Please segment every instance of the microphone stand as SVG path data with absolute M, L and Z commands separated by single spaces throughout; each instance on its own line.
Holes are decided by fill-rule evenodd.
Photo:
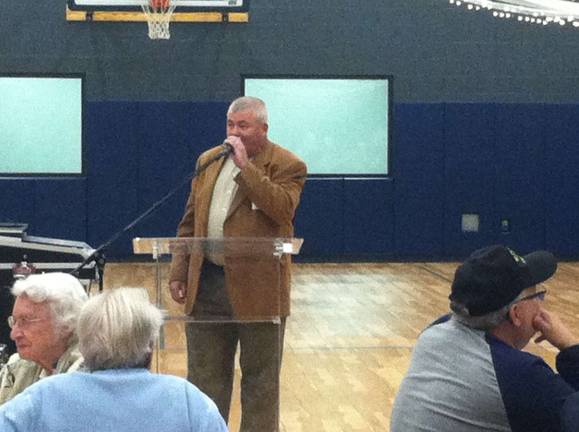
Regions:
M 229 155 L 233 152 L 233 147 L 225 141 L 223 150 L 211 158 L 203 164 L 199 166 L 180 183 L 163 197 L 135 219 L 98 247 L 77 266 L 70 274 L 79 277 L 79 271 L 94 260 L 97 268 L 97 274 L 99 278 L 99 292 L 103 291 L 104 268 L 106 261 L 105 255 L 101 252 L 103 251 L 125 233 L 131 229 L 148 216 L 155 211 L 178 191 L 182 187 L 203 172 L 209 166 L 218 160 Z

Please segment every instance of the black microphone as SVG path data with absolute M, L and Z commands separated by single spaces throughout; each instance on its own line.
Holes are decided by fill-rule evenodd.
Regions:
M 224 141 L 223 145 L 224 149 L 217 155 L 217 158 L 226 157 L 234 152 L 234 148 L 233 147 L 228 141 Z

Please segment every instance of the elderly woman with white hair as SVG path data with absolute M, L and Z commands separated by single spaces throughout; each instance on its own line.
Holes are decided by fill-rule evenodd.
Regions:
M 0 407 L 0 431 L 5 432 L 41 431 L 46 432 L 76 431 L 91 432 L 113 431 L 134 432 L 227 432 L 227 427 L 216 406 L 210 399 L 192 384 L 180 377 L 151 373 L 149 369 L 153 351 L 163 320 L 162 312 L 150 303 L 145 290 L 132 288 L 118 288 L 95 296 L 88 300 L 80 314 L 78 328 L 80 350 L 84 357 L 86 370 L 47 378 L 30 387 L 11 401 Z
M 81 283 L 74 277 L 68 274 L 55 272 L 51 273 L 30 275 L 25 279 L 16 282 L 12 288 L 12 293 L 15 297 L 14 307 L 8 321 L 11 330 L 10 337 L 15 342 L 17 350 L 0 372 L 0 404 L 11 399 L 34 383 L 47 376 L 77 370 L 81 365 L 83 360 L 78 348 L 78 339 L 76 335 L 76 324 L 82 306 L 88 297 Z

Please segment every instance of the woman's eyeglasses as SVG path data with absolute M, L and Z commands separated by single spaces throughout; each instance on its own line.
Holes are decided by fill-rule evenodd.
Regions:
M 43 318 L 32 318 L 24 317 L 15 319 L 13 316 L 9 316 L 7 320 L 8 324 L 11 329 L 17 326 L 22 329 L 25 328 L 29 327 L 32 323 L 43 321 L 47 319 Z

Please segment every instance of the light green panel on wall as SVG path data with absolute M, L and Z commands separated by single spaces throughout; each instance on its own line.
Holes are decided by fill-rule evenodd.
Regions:
M 379 79 L 358 79 L 246 78 L 244 82 L 244 94 L 261 98 L 267 103 L 269 114 L 269 136 L 271 140 L 289 149 L 307 162 L 309 174 L 366 175 L 388 175 L 389 99 L 389 80 L 385 78 Z
M 37 174 L 41 175 L 60 174 L 82 174 L 82 77 L 0 77 L 0 154 L 0 174 Z

